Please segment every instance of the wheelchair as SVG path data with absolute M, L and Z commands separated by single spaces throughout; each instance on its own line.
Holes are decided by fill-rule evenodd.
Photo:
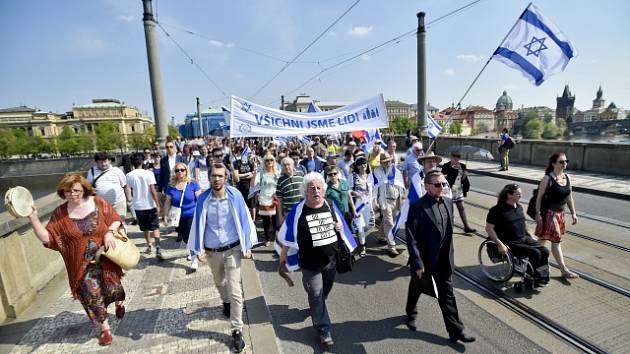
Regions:
M 521 275 L 521 280 L 514 284 L 514 289 L 520 292 L 525 289 L 534 289 L 533 268 L 527 257 L 520 257 L 514 256 L 509 248 L 507 255 L 502 255 L 499 251 L 498 246 L 495 242 L 488 238 L 479 246 L 478 255 L 478 259 L 482 273 L 489 279 L 494 282 L 501 283 L 509 281 L 515 274 Z

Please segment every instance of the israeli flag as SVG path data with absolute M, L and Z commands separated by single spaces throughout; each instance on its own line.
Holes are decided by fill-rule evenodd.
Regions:
M 576 55 L 573 47 L 566 36 L 532 4 L 530 3 L 501 45 L 497 48 L 492 57 L 519 71 L 538 87 L 549 77 L 564 70 L 570 59 Z
M 311 140 L 311 139 L 303 135 L 298 135 L 297 138 L 299 142 L 306 145 L 310 145 L 312 141 Z
M 322 112 L 322 111 L 312 100 L 307 109 L 307 112 L 310 113 Z
M 367 130 L 364 136 L 365 138 L 365 142 L 362 147 L 364 152 L 367 154 L 371 152 L 374 144 L 376 140 L 381 140 L 381 147 L 383 150 L 387 148 L 387 146 L 383 141 L 382 137 L 381 136 L 380 129 L 369 129 L 371 130 Z
M 246 146 L 243 150 L 241 156 L 241 160 L 247 160 L 252 153 L 251 148 L 250 150 L 249 146 Z
M 390 241 L 394 241 L 395 238 L 401 226 L 405 224 L 407 219 L 410 205 L 418 201 L 425 193 L 423 181 L 421 177 L 420 178 L 421 173 L 416 173 L 411 177 L 409 190 L 408 197 L 404 202 L 396 216 L 394 220 L 394 224 L 387 237 Z
M 433 118 L 429 112 L 427 112 L 427 134 L 430 139 L 436 139 L 438 136 L 443 130 L 443 129 Z

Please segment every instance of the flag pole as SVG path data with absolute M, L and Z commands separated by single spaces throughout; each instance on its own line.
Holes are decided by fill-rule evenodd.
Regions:
M 464 99 L 477 81 L 482 73 L 488 65 L 494 56 L 494 52 L 490 57 L 477 75 L 474 79 L 458 102 L 457 107 L 459 107 Z M 500 43 L 497 49 L 504 43 L 510 34 L 514 29 L 523 15 L 529 8 L 533 4 L 530 2 L 526 8 L 518 18 Z
M 468 87 L 458 102 L 456 106 L 458 109 L 461 108 L 461 104 L 464 99 L 470 91 L 477 81 L 492 59 L 494 55 L 494 52 L 486 62 L 480 71 L 476 76 L 472 82 Z M 530 2 L 525 9 L 517 19 L 513 25 L 504 37 L 498 46 L 497 49 L 504 43 L 510 34 L 514 29 L 523 15 L 529 8 L 533 4 Z M 452 119 L 449 117 L 444 123 L 444 129 L 446 129 L 450 123 Z M 434 144 L 438 137 L 436 137 L 431 143 L 426 151 L 428 153 Z

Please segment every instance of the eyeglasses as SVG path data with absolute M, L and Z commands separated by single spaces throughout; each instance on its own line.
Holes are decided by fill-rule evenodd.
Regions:
M 329 173 L 328 176 L 337 176 L 338 173 L 336 172 L 331 172 L 333 173 Z
M 71 189 L 69 190 L 65 190 L 64 193 L 67 194 L 78 194 L 83 192 L 83 189 Z
M 568 164 L 569 162 L 569 160 L 558 160 L 557 163 L 564 164 Z
M 169 149 L 173 149 L 174 147 L 174 145 L 167 145 L 166 148 Z
M 439 182 L 435 183 L 432 183 L 428 184 L 431 185 L 435 187 L 436 188 L 444 188 L 448 186 L 449 185 L 445 182 Z
M 186 169 L 174 169 L 174 171 L 178 173 L 181 172 L 186 172 Z
M 452 157 L 459 158 L 461 157 L 461 154 L 452 154 Z
M 267 162 L 273 162 L 273 160 L 269 159 L 263 161 Z

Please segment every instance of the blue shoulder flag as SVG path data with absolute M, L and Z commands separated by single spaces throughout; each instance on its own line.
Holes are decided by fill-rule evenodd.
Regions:
M 538 86 L 551 76 L 564 70 L 569 62 L 576 54 L 573 46 L 563 32 L 556 27 L 550 20 L 543 16 L 536 6 L 530 3 L 505 39 L 494 52 L 492 57 L 519 71 L 533 83 Z
M 307 109 L 307 112 L 310 113 L 322 112 L 322 111 L 312 100 Z
M 248 145 L 243 149 L 241 156 L 241 160 L 247 160 L 250 156 L 252 153 L 252 151 Z

